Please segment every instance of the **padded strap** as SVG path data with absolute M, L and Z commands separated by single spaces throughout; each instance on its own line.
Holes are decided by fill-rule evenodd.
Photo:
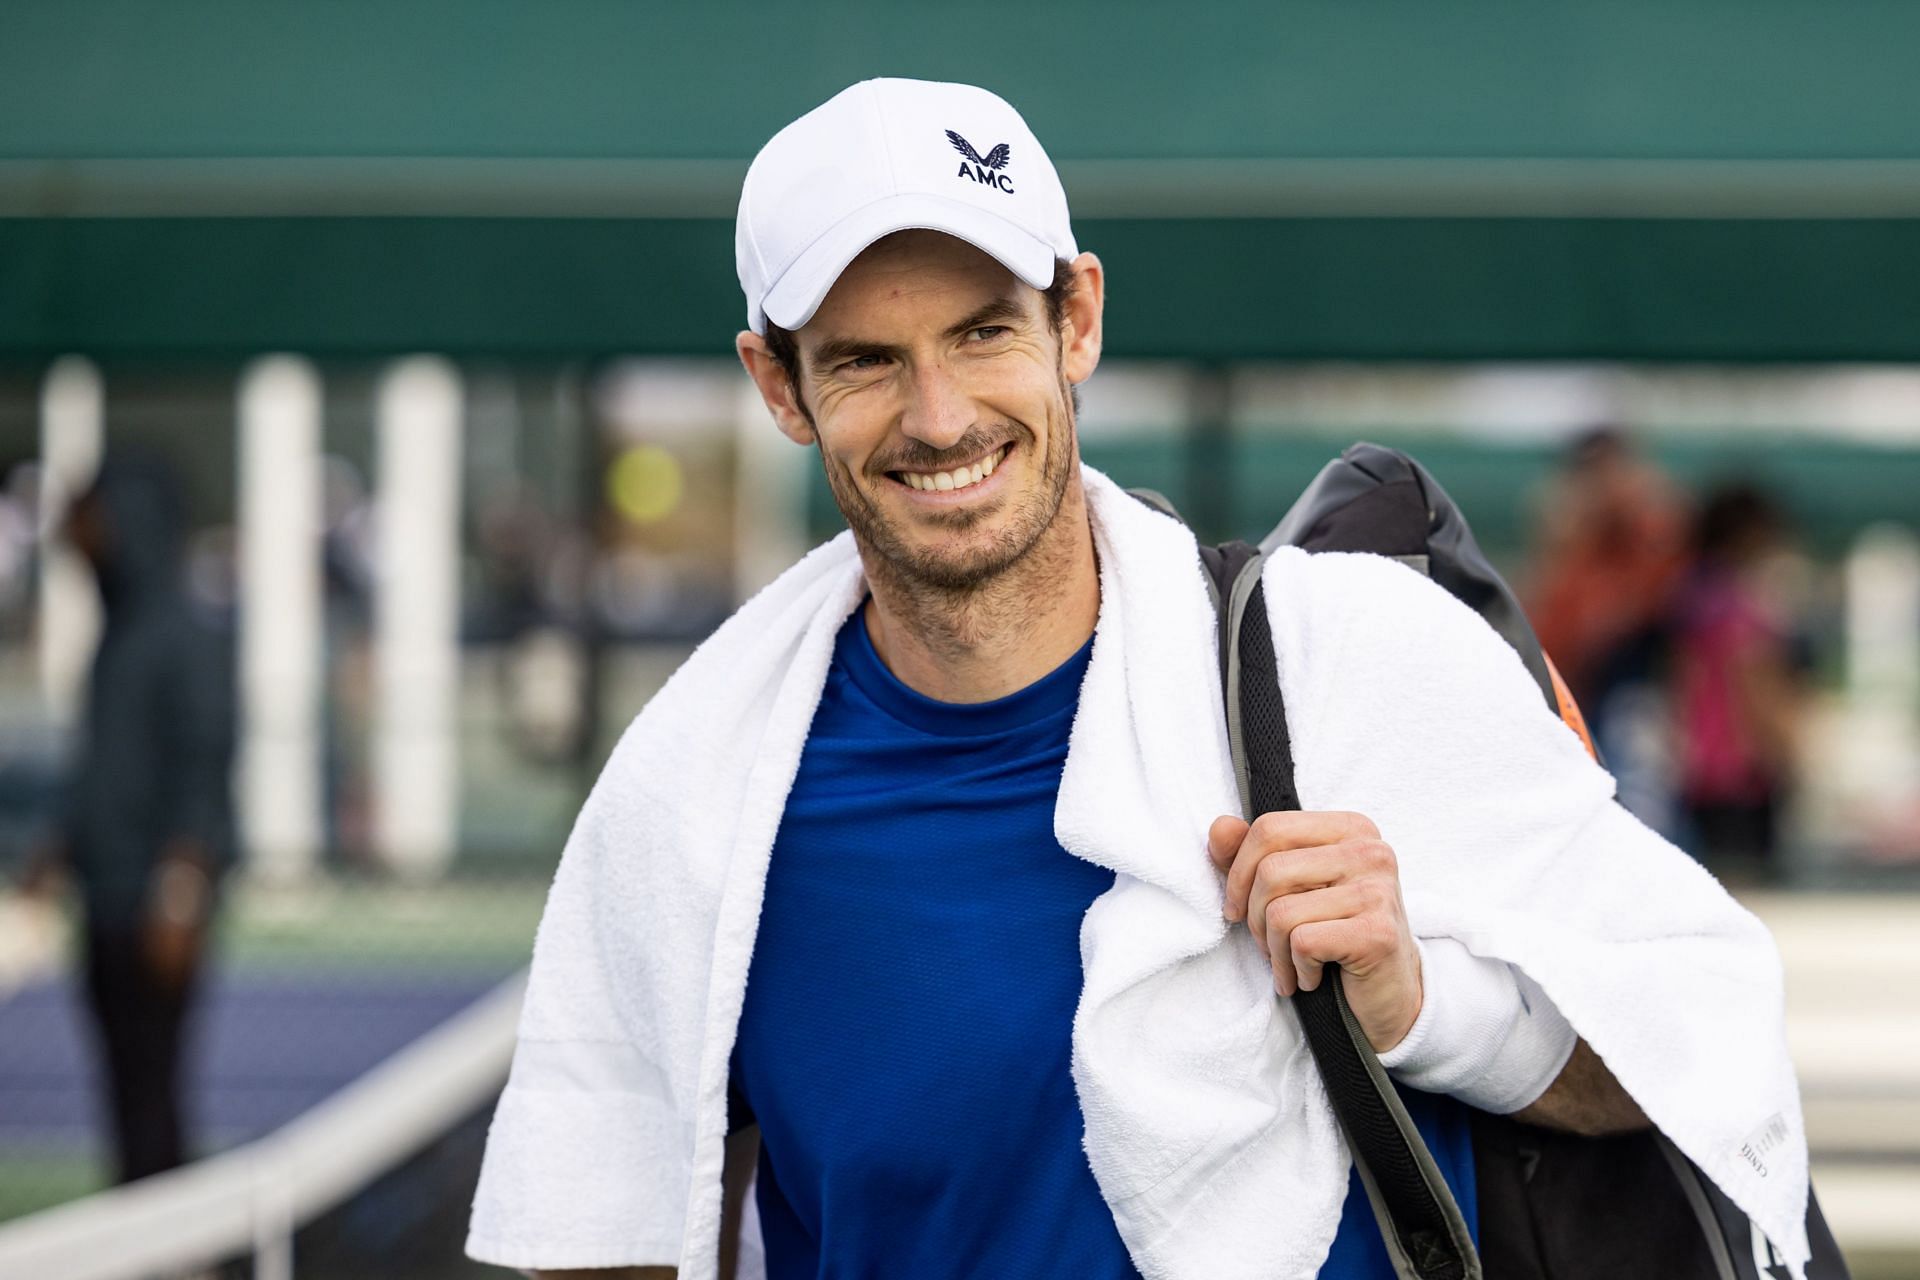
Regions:
M 1481 1280 L 1480 1263 L 1460 1211 L 1344 996 L 1339 966 L 1329 964 L 1318 987 L 1291 998 L 1361 1176 L 1397 1274 L 1405 1280 Z M 1220 655 L 1230 738 L 1245 816 L 1298 808 L 1291 747 L 1260 576 L 1264 556 L 1245 543 L 1230 543 L 1200 552 L 1214 586 L 1220 626 Z

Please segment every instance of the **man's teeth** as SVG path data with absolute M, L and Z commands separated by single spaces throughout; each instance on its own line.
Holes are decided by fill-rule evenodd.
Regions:
M 928 473 L 905 471 L 900 473 L 907 484 L 916 489 L 928 491 L 950 491 L 968 488 L 991 474 L 1006 451 L 1004 447 L 971 466 L 942 472 Z

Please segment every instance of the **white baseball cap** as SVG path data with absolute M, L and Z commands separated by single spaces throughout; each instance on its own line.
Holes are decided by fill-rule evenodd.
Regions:
M 856 83 L 782 129 L 757 154 L 744 181 L 736 224 L 736 261 L 752 331 L 764 334 L 769 320 L 790 331 L 808 323 L 845 267 L 868 246 L 890 233 L 915 227 L 936 230 L 961 238 L 989 254 L 1031 286 L 1045 290 L 1053 280 L 1056 259 L 1077 256 L 1065 195 L 1052 164 L 1018 112 L 991 91 L 961 84 L 887 78 Z

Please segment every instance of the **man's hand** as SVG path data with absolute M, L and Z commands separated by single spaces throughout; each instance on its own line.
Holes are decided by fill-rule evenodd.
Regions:
M 1341 965 L 1345 995 L 1375 1051 L 1386 1052 L 1402 1040 L 1418 1017 L 1422 1001 L 1421 962 L 1402 904 L 1395 856 L 1372 822 L 1360 814 L 1333 812 L 1269 812 L 1250 823 L 1234 815 L 1217 818 L 1209 830 L 1209 852 L 1217 868 L 1226 873 L 1225 916 L 1230 921 L 1244 920 L 1272 964 L 1276 989 L 1282 996 L 1318 987 L 1325 963 Z

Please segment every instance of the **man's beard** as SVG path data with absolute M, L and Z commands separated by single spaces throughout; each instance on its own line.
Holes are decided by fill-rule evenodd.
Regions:
M 970 594 L 1014 567 L 1040 542 L 1058 515 L 1070 482 L 1074 431 L 1070 397 L 1063 381 L 1061 428 L 1051 432 L 1037 487 L 1009 495 L 993 509 L 960 509 L 942 514 L 940 528 L 961 535 L 990 518 L 999 517 L 1002 527 L 960 549 L 946 550 L 916 546 L 887 514 L 822 452 L 824 470 L 835 500 L 867 559 L 870 575 L 888 577 L 907 591 L 926 591 L 949 596 Z M 913 446 L 890 457 L 873 471 L 877 484 L 898 484 L 886 472 L 903 469 L 936 471 L 971 460 L 1008 441 L 1003 433 L 975 429 L 945 451 Z M 1031 455 L 1036 440 L 1033 431 L 1020 422 L 1010 422 L 1015 452 Z

